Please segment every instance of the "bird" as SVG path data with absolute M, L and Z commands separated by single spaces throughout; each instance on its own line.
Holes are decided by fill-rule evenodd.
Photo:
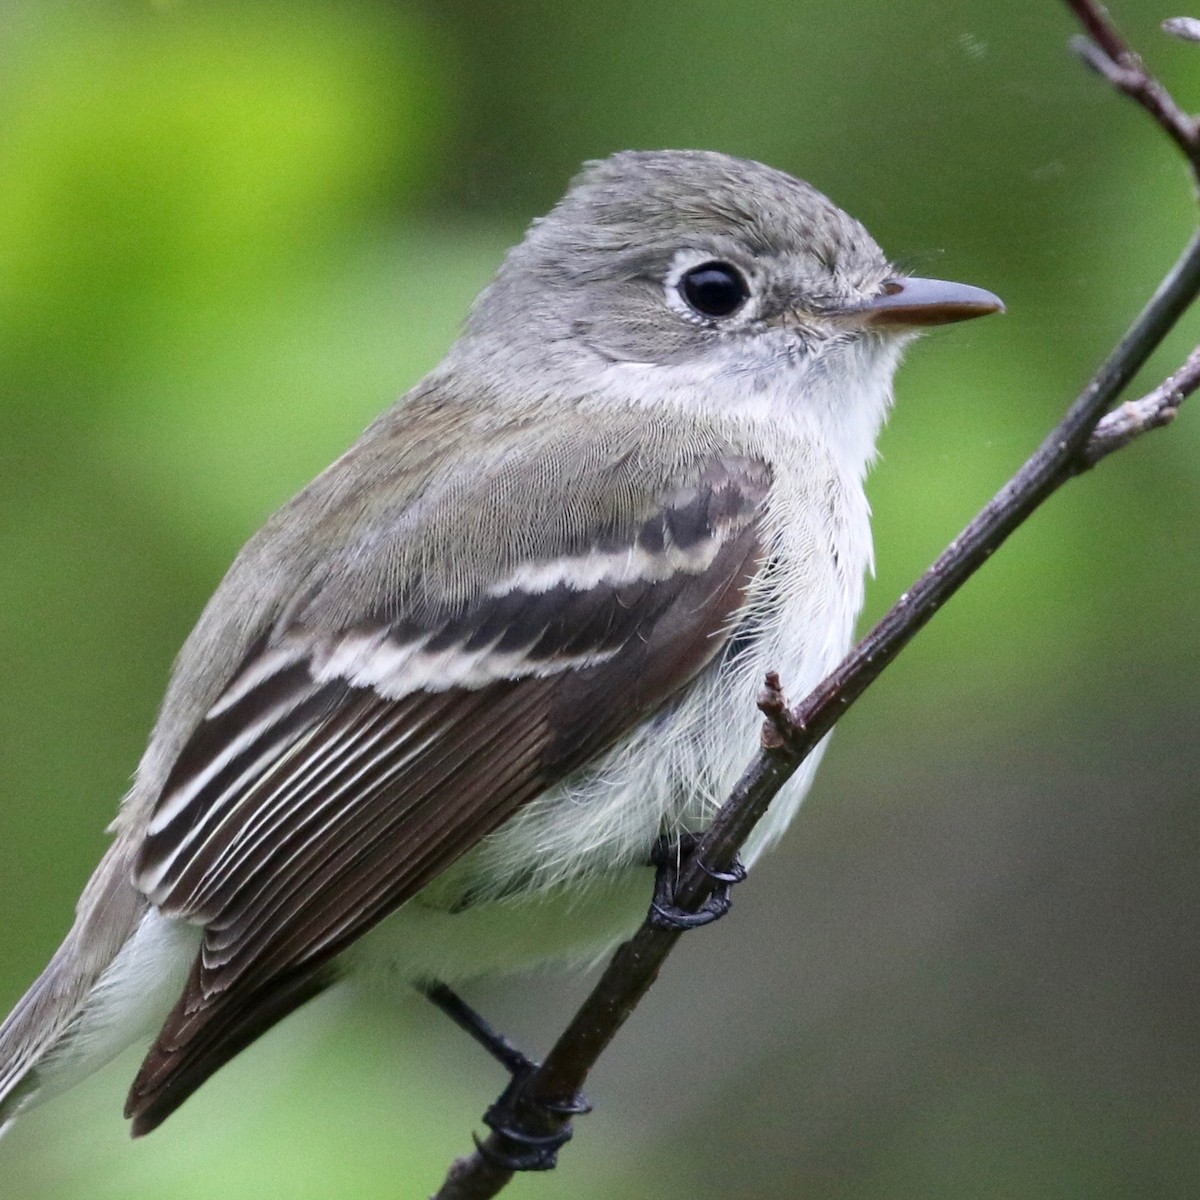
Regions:
M 438 986 L 551 961 L 592 963 L 641 922 L 653 887 L 655 848 L 701 832 L 756 749 L 760 718 L 754 701 L 768 670 L 795 695 L 811 690 L 850 648 L 874 554 L 865 484 L 904 348 L 922 329 L 1002 311 L 1000 299 L 978 287 L 905 275 L 858 222 L 809 184 L 772 167 L 708 150 L 623 151 L 585 165 L 556 206 L 509 251 L 440 365 L 376 419 L 344 454 L 270 518 L 238 554 L 178 656 L 148 744 L 63 944 L 0 1028 L 0 1124 L 75 1085 L 134 1043 L 148 1048 L 125 1103 L 135 1137 L 154 1129 L 225 1063 L 314 995 L 356 977 Z M 743 851 L 749 865 L 782 836 L 814 776 L 816 753 L 781 791 Z

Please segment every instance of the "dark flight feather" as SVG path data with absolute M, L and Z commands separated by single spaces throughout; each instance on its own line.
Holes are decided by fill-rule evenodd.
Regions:
M 230 1057 L 333 979 L 336 954 L 411 897 L 526 803 L 610 746 L 700 672 L 723 646 L 763 554 L 758 523 L 770 478 L 759 462 L 726 458 L 710 464 L 696 483 L 664 501 L 624 543 L 595 548 L 594 554 L 628 551 L 624 576 L 612 581 L 587 575 L 587 555 L 565 562 L 560 581 L 541 589 L 520 584 L 419 622 L 404 615 L 351 628 L 306 656 L 303 623 L 255 646 L 230 688 L 181 753 L 163 790 L 138 861 L 137 884 L 166 915 L 204 925 L 204 939 L 185 991 L 165 1022 L 130 1091 L 126 1109 L 136 1135 L 153 1129 Z M 441 688 L 428 667 L 448 655 L 469 666 L 469 681 Z M 362 686 L 362 664 L 400 664 L 384 685 Z M 344 672 L 324 678 L 320 665 L 337 661 L 338 645 L 347 646 Z M 411 668 L 421 685 L 406 693 L 402 682 Z

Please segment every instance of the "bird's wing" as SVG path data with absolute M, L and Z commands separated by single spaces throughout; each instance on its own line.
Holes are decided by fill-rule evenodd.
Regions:
M 134 880 L 163 913 L 204 926 L 204 941 L 184 993 L 167 1019 L 132 1088 L 126 1108 L 137 1134 L 153 1128 L 225 1061 L 328 982 L 329 963 L 339 951 L 414 894 L 525 803 L 606 748 L 692 678 L 722 647 L 762 555 L 760 519 L 769 484 L 768 468 L 756 461 L 727 455 L 696 464 L 690 479 L 647 502 L 640 520 L 548 561 L 533 556 L 481 594 L 434 614 L 391 613 L 331 631 L 309 628 L 299 607 L 287 627 L 261 637 L 179 754 L 149 822 Z

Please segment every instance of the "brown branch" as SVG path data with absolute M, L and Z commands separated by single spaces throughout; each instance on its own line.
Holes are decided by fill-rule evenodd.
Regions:
M 1068 6 L 1075 14 L 1087 35 L 1113 62 L 1121 62 L 1135 57 L 1133 52 L 1113 23 L 1105 7 L 1090 0 L 1065 0 Z
M 1200 126 L 1195 118 L 1182 109 L 1162 83 L 1149 72 L 1140 56 L 1130 48 L 1112 22 L 1104 6 L 1094 0 L 1064 0 L 1085 28 L 1086 35 L 1072 39 L 1071 47 L 1084 62 L 1144 108 L 1182 151 L 1200 184 Z M 1179 30 L 1168 28 L 1168 32 L 1179 34 Z
M 1140 399 L 1129 401 L 1107 414 L 1095 428 L 1081 455 L 1083 465 L 1090 467 L 1148 431 L 1170 424 L 1176 416 L 1184 400 L 1200 387 L 1200 346 L 1197 346 L 1179 369 L 1155 389 Z
M 1066 482 L 1144 432 L 1171 421 L 1185 396 L 1200 387 L 1200 348 L 1183 367 L 1149 395 L 1104 415 L 1200 291 L 1200 235 L 1193 238 L 1136 321 L 1042 445 L 835 671 L 793 710 L 786 705 L 777 677 L 769 676 L 759 703 L 765 717 L 762 747 L 694 850 L 682 863 L 675 898 L 678 906 L 695 912 L 714 889 L 713 875 L 731 868 L 739 849 L 776 794 L 826 734 L 936 612 L 1029 515 Z M 648 917 L 632 938 L 618 949 L 591 992 L 541 1064 L 522 1081 L 514 1109 L 515 1127 L 534 1137 L 552 1135 L 567 1126 L 566 1107 L 583 1086 L 592 1067 L 654 981 L 680 934 L 654 924 Z M 1200 179 L 1200 137 L 1195 126 L 1123 41 L 1100 6 L 1087 0 L 1065 0 L 1089 33 L 1087 61 L 1143 106 L 1180 146 Z M 486 1200 L 499 1192 L 513 1175 L 498 1159 L 522 1151 L 522 1144 L 492 1131 L 472 1154 L 455 1162 L 434 1200 Z

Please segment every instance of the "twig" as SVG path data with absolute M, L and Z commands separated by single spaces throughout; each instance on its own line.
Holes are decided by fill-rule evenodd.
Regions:
M 1179 369 L 1159 386 L 1142 398 L 1129 401 L 1105 416 L 1092 433 L 1081 456 L 1084 466 L 1090 467 L 1146 432 L 1170 424 L 1176 416 L 1184 400 L 1200 387 L 1200 347 L 1196 347 Z
M 1079 36 L 1071 40 L 1071 47 L 1085 63 L 1103 76 L 1115 87 L 1139 103 L 1177 144 L 1188 160 L 1200 184 L 1200 128 L 1196 119 L 1181 108 L 1168 91 L 1146 68 L 1141 57 L 1131 49 L 1113 24 L 1104 6 L 1093 0 L 1066 0 L 1067 5 L 1076 15 L 1086 31 L 1086 36 Z
M 1090 0 L 1066 0 L 1067 6 L 1074 12 L 1089 38 L 1114 62 L 1122 62 L 1134 57 L 1133 52 L 1112 22 L 1105 7 Z
M 832 674 L 794 709 L 787 709 L 777 677 L 769 676 L 759 703 L 765 717 L 762 747 L 705 834 L 682 865 L 675 894 L 678 906 L 695 911 L 713 891 L 713 873 L 730 869 L 738 851 L 772 799 L 833 726 L 936 612 L 1029 515 L 1063 484 L 1146 431 L 1171 421 L 1185 396 L 1200 387 L 1200 347 L 1174 375 L 1142 399 L 1104 415 L 1200 291 L 1200 237 L 1195 235 L 1131 328 L 1039 449 Z M 553 1112 L 581 1090 L 592 1067 L 651 985 L 680 934 L 647 921 L 618 950 L 589 995 L 543 1061 L 525 1080 L 513 1112 L 522 1132 L 541 1137 L 564 1129 L 567 1117 Z M 1124 42 L 1101 7 L 1090 0 L 1065 0 L 1092 37 L 1084 57 L 1122 91 L 1136 99 L 1180 146 L 1200 180 L 1200 132 Z M 494 1131 L 468 1156 L 456 1161 L 434 1200 L 486 1200 L 500 1191 L 513 1175 L 496 1158 L 522 1148 Z
M 765 718 L 761 736 L 761 747 L 765 750 L 783 750 L 791 744 L 794 732 L 780 678 L 777 672 L 771 671 L 766 674 L 763 688 L 756 703 Z

